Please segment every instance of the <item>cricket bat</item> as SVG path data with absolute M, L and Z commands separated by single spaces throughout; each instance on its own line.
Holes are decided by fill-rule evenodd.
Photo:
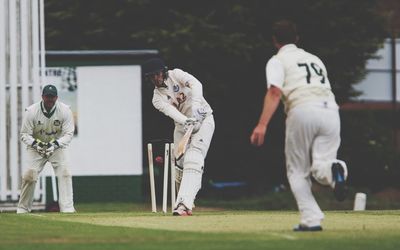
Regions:
M 191 126 L 190 126 L 182 138 L 179 142 L 177 147 L 175 150 L 175 157 L 177 161 L 180 160 L 185 153 L 185 152 L 194 128 L 194 125 L 193 125 Z

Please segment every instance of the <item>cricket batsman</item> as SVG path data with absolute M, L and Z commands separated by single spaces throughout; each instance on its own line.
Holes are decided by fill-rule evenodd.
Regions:
M 212 138 L 215 126 L 211 108 L 203 96 L 202 84 L 192 75 L 180 69 L 169 70 L 161 59 L 157 58 L 153 58 L 145 62 L 142 69 L 146 80 L 155 86 L 152 102 L 155 108 L 174 120 L 175 125 L 174 134 L 174 144 L 178 145 L 186 131 L 193 126 L 193 132 L 185 154 L 177 163 L 176 179 L 178 190 L 177 198 L 173 215 L 180 216 L 192 215 L 192 211 L 195 198 L 201 186 L 204 163 Z
M 60 212 L 67 213 L 74 213 L 72 178 L 69 168 L 69 164 L 67 154 L 67 148 L 71 141 L 74 134 L 74 122 L 72 113 L 70 109 L 67 105 L 57 101 L 58 97 L 57 88 L 53 85 L 48 85 L 43 88 L 41 101 L 30 106 L 26 109 L 20 133 L 22 142 L 27 145 L 27 170 L 23 173 L 21 192 L 17 212 L 18 214 L 31 212 L 35 187 L 39 175 L 47 162 L 50 162 L 58 179 L 59 201 Z

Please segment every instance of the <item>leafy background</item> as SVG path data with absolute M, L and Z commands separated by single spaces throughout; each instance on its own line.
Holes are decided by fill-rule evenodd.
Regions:
M 249 145 L 249 136 L 258 119 L 266 89 L 265 78 L 265 63 L 276 52 L 271 43 L 271 23 L 284 17 L 298 23 L 300 37 L 299 46 L 317 55 L 325 62 L 333 89 L 339 103 L 345 102 L 358 94 L 352 87 L 365 76 L 365 64 L 383 44 L 384 39 L 388 37 L 388 12 L 380 7 L 380 1 L 370 0 L 296 0 L 204 0 L 200 1 L 168 0 L 116 0 L 112 1 L 46 0 L 46 46 L 48 50 L 114 50 L 157 49 L 170 68 L 178 67 L 194 75 L 203 83 L 204 95 L 213 108 L 216 122 L 216 130 L 206 163 L 205 180 L 224 181 L 242 180 L 249 183 L 251 192 L 258 192 L 286 182 L 284 156 L 284 114 L 281 106 L 271 122 L 265 145 L 258 149 Z M 354 114 L 342 114 L 342 147 L 338 156 L 347 161 L 355 179 L 351 179 L 354 185 L 364 185 L 378 188 L 384 184 L 398 183 L 387 176 L 389 171 L 399 177 L 398 155 L 387 141 L 391 138 L 389 121 L 394 114 L 384 115 L 366 111 Z M 155 111 L 151 104 L 152 87 L 144 84 L 144 138 L 172 137 L 172 122 Z M 384 178 L 371 183 L 373 171 L 379 171 Z

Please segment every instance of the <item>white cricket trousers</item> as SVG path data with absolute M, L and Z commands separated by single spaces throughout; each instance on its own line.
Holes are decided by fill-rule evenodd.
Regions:
M 204 120 L 199 130 L 195 133 L 192 136 L 185 154 L 183 157 L 183 161 L 178 162 L 178 165 L 183 166 L 183 172 L 175 206 L 182 202 L 188 209 L 193 209 L 193 204 L 196 196 L 201 187 L 202 177 L 204 166 L 204 162 L 212 139 L 215 127 L 214 119 L 212 115 L 208 115 Z M 174 144 L 177 145 L 185 133 L 182 126 L 176 126 L 174 132 Z
M 18 207 L 18 211 L 25 212 L 29 212 L 31 211 L 36 183 L 39 175 L 47 162 L 50 162 L 53 167 L 58 180 L 59 200 L 60 212 L 74 212 L 72 179 L 69 169 L 69 163 L 67 159 L 67 149 L 58 149 L 48 158 L 43 157 L 35 150 L 31 148 L 27 148 L 27 168 L 24 173 L 22 179 L 22 184 L 20 197 Z
M 324 185 L 333 185 L 331 169 L 332 163 L 336 161 L 337 153 L 340 143 L 340 120 L 337 103 L 333 102 L 322 102 L 316 102 L 301 104 L 295 107 L 289 111 L 286 121 L 286 133 L 285 150 L 288 180 L 297 203 L 301 218 L 300 223 L 307 226 L 313 226 L 320 225 L 324 217 L 324 215 L 317 203 L 311 191 L 311 174 L 320 183 Z

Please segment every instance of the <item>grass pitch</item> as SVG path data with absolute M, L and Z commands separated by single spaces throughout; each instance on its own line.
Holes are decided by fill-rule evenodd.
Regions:
M 326 218 L 323 225 L 324 232 L 302 233 L 291 232 L 291 228 L 298 222 L 299 217 L 297 212 L 287 211 L 262 212 L 258 211 L 196 211 L 193 217 L 174 217 L 170 215 L 153 214 L 137 207 L 133 211 L 127 212 L 86 212 L 85 207 L 78 214 L 41 213 L 34 213 L 27 215 L 18 215 L 10 213 L 0 213 L 0 249 L 151 249 L 285 249 L 360 249 L 364 250 L 387 249 L 400 249 L 400 211 L 367 211 L 363 212 L 343 211 L 336 211 L 326 212 Z

